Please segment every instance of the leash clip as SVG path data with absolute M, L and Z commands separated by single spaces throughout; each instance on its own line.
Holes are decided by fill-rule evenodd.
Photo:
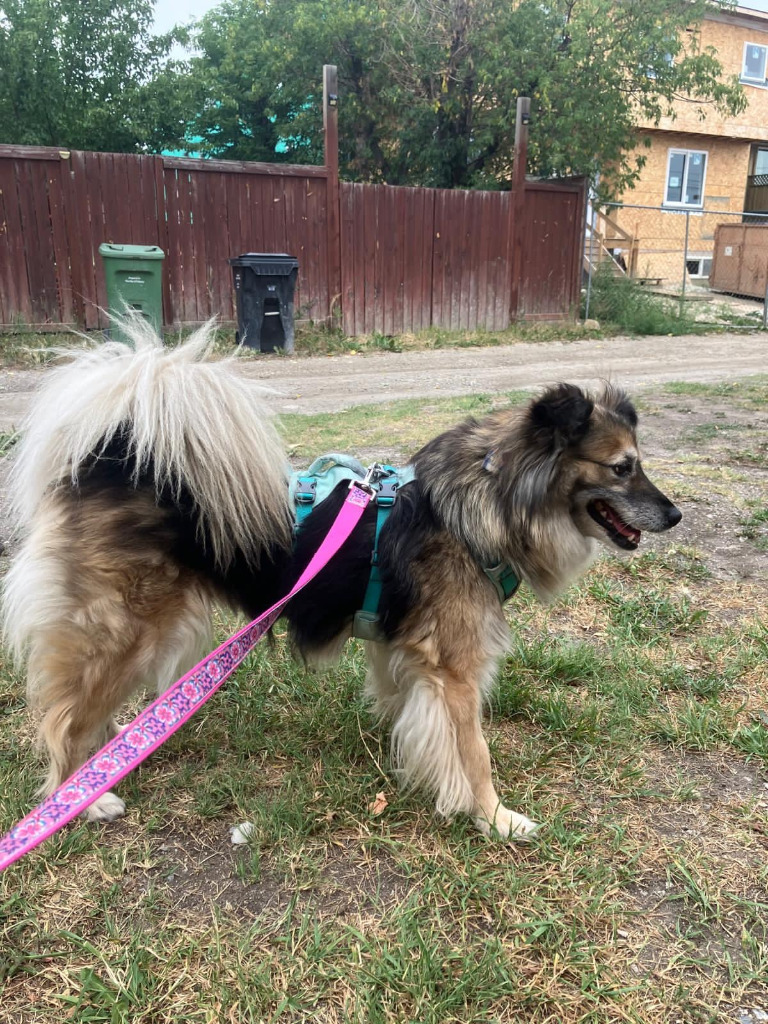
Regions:
M 374 485 L 384 472 L 384 468 L 379 462 L 374 462 L 368 468 L 362 481 L 350 481 L 350 490 L 354 485 L 363 490 L 373 497 L 374 491 Z

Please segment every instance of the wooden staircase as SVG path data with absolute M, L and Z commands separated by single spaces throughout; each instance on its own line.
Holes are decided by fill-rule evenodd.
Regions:
M 623 228 L 614 220 L 595 207 L 592 212 L 592 223 L 587 219 L 583 264 L 585 274 L 593 273 L 602 265 L 609 266 L 612 274 L 617 277 L 636 277 L 639 244 L 637 239 Z M 620 249 L 620 255 L 615 252 Z

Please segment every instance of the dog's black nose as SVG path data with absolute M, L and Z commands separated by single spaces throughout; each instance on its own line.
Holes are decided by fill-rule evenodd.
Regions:
M 667 513 L 668 523 L 668 528 L 671 528 L 677 525 L 682 519 L 682 512 L 676 506 L 672 506 Z

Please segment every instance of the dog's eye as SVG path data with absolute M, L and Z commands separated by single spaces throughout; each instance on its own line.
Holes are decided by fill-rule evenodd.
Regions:
M 614 465 L 612 468 L 614 473 L 619 477 L 626 477 L 631 474 L 633 468 L 630 463 L 620 463 Z

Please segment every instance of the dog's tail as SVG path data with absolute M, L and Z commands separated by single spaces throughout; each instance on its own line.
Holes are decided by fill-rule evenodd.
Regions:
M 136 483 L 149 472 L 153 475 L 156 489 L 179 499 L 184 491 L 194 502 L 199 528 L 219 564 L 227 565 L 237 550 L 256 567 L 265 550 L 290 543 L 290 516 L 286 484 L 287 464 L 283 447 L 262 397 L 265 389 L 244 373 L 236 357 L 206 361 L 213 345 L 213 323 L 206 324 L 180 345 L 168 347 L 139 315 L 128 315 L 119 324 L 128 342 L 112 340 L 76 353 L 72 360 L 48 373 L 24 425 L 11 480 L 15 518 L 22 525 L 30 523 L 46 491 L 62 482 L 76 483 L 83 464 L 97 456 L 111 439 L 119 434 L 130 454 Z

